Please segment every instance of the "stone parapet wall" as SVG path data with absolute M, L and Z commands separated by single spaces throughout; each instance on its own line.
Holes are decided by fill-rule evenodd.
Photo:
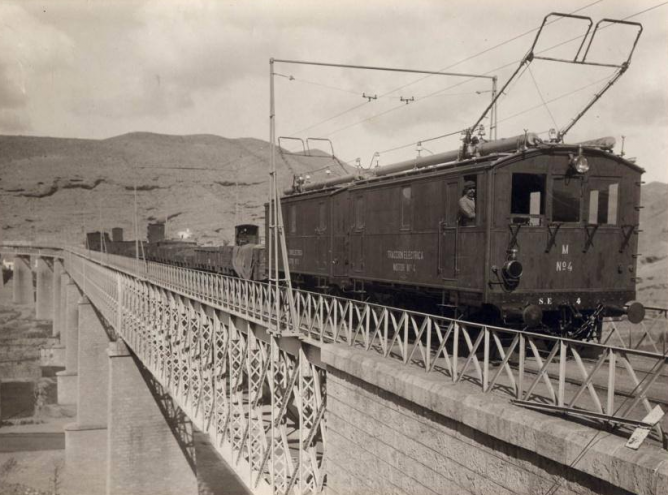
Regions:
M 668 459 L 666 452 L 647 444 L 637 452 L 624 447 L 627 439 L 571 422 L 516 407 L 505 400 L 479 391 L 462 383 L 454 384 L 437 375 L 368 353 L 340 345 L 327 345 L 322 350 L 321 359 L 327 366 L 327 440 L 326 459 L 329 493 L 464 494 L 619 494 L 634 493 L 649 495 L 664 493 L 668 482 Z

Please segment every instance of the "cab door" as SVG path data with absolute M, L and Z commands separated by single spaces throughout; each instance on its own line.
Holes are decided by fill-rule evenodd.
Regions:
M 445 196 L 443 217 L 439 226 L 439 261 L 438 270 L 442 279 L 447 280 L 453 280 L 457 278 L 457 254 L 458 216 L 459 185 L 457 181 L 444 183 L 444 198 Z
M 343 277 L 348 275 L 350 257 L 349 252 L 349 197 L 347 193 L 342 193 L 331 196 L 331 209 L 330 213 L 331 223 L 331 247 L 332 251 L 330 256 L 331 262 L 331 274 L 335 277 Z
M 329 266 L 328 260 L 329 256 L 329 239 L 327 209 L 327 203 L 323 200 L 318 202 L 318 222 L 315 230 L 316 238 L 316 265 L 319 272 L 324 273 L 328 272 Z
M 353 212 L 351 229 L 350 234 L 350 248 L 351 274 L 360 273 L 364 270 L 364 241 L 365 225 L 364 196 L 361 194 L 355 194 L 352 198 L 353 205 L 352 206 Z

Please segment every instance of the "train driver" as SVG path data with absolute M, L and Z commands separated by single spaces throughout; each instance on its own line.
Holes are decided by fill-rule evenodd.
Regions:
M 475 205 L 476 187 L 474 181 L 466 181 L 463 190 L 463 195 L 459 201 L 459 208 L 460 224 L 463 226 L 475 225 Z

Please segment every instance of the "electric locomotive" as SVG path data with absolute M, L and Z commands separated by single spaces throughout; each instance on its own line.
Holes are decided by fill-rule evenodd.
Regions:
M 467 129 L 460 149 L 377 168 L 367 177 L 351 177 L 306 185 L 296 182 L 283 201 L 283 216 L 286 220 L 287 257 L 291 273 L 306 286 L 355 293 L 385 302 L 430 309 L 435 304 L 472 320 L 543 330 L 582 339 L 595 338 L 600 332 L 602 317 L 625 313 L 636 324 L 644 318 L 644 308 L 635 299 L 638 221 L 642 168 L 612 152 L 614 138 L 564 145 L 564 136 L 602 95 L 626 72 L 643 29 L 641 23 L 604 18 L 595 24 L 590 17 L 552 12 L 545 17 L 527 54 L 473 126 Z M 487 142 L 473 135 L 487 114 L 496 128 L 496 103 L 517 77 L 535 60 L 589 66 L 603 66 L 616 69 L 603 89 L 596 93 L 573 120 L 544 143 L 533 133 Z M 568 57 L 550 57 L 535 49 L 545 27 L 557 19 L 566 19 L 583 27 L 582 41 Z M 635 34 L 624 62 L 590 61 L 598 33 L 611 24 Z
M 467 148 L 380 167 L 367 176 L 294 187 L 281 199 L 289 264 L 293 282 L 304 287 L 358 295 L 381 302 L 427 310 L 439 308 L 475 321 L 533 328 L 578 338 L 595 338 L 604 316 L 626 314 L 633 323 L 642 320 L 645 311 L 635 298 L 641 167 L 612 152 L 614 138 L 574 144 L 544 142 L 530 132 L 512 138 L 474 144 Z M 475 191 L 473 219 L 464 219 L 460 202 L 473 184 Z

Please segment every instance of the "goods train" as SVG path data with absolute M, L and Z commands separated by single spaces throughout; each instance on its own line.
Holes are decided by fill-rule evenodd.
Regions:
M 91 250 L 129 257 L 137 257 L 150 261 L 164 263 L 253 280 L 263 280 L 265 276 L 265 260 L 264 247 L 260 244 L 258 225 L 248 224 L 235 226 L 235 244 L 231 246 L 209 247 L 198 246 L 196 242 L 182 239 L 165 239 L 165 222 L 153 222 L 148 225 L 148 241 L 124 241 L 122 228 L 113 228 L 111 238 L 107 232 L 88 232 L 86 239 L 86 247 Z
M 563 136 L 628 68 L 643 27 L 635 22 L 604 19 L 594 26 L 590 18 L 577 15 L 552 13 L 545 17 L 530 50 L 475 124 L 468 129 L 460 149 L 396 163 L 372 170 L 307 185 L 298 177 L 280 201 L 287 249 L 286 258 L 294 286 L 430 312 L 441 312 L 475 321 L 535 329 L 580 339 L 593 339 L 600 335 L 602 317 L 626 314 L 631 322 L 638 323 L 644 318 L 644 307 L 635 300 L 641 176 L 644 170 L 614 151 L 613 137 L 566 145 Z M 516 137 L 489 141 L 472 134 L 510 84 L 534 60 L 616 68 L 615 74 L 566 127 L 544 142 L 536 134 L 526 132 Z M 202 248 L 189 241 L 164 241 L 164 224 L 150 226 L 148 243 L 129 243 L 97 233 L 89 241 L 89 247 L 130 255 L 140 246 L 143 258 L 255 280 L 266 279 L 266 250 L 259 243 L 257 226 L 237 226 L 235 247 Z M 580 45 L 573 58 L 544 57 L 534 50 L 545 26 L 554 18 L 567 18 L 587 26 Z M 592 62 L 587 59 L 596 34 L 607 23 L 634 30 L 636 34 L 626 61 L 618 64 Z
M 364 175 L 353 175 L 310 184 L 296 183 L 281 199 L 290 272 L 295 286 L 432 312 L 439 311 L 483 322 L 535 328 L 576 338 L 596 337 L 602 317 L 625 314 L 636 323 L 644 317 L 644 308 L 635 298 L 641 167 L 612 152 L 614 141 L 611 137 L 572 145 L 541 141 L 536 135 L 528 133 L 511 138 L 479 143 L 467 148 L 384 166 Z M 88 235 L 88 248 L 135 257 L 136 244 L 145 259 L 255 280 L 266 279 L 266 253 L 256 225 L 237 225 L 235 246 L 201 247 L 190 241 L 164 239 L 164 223 L 149 224 L 148 241 L 138 244 L 95 232 Z M 466 216 L 461 204 L 468 195 L 473 208 Z

